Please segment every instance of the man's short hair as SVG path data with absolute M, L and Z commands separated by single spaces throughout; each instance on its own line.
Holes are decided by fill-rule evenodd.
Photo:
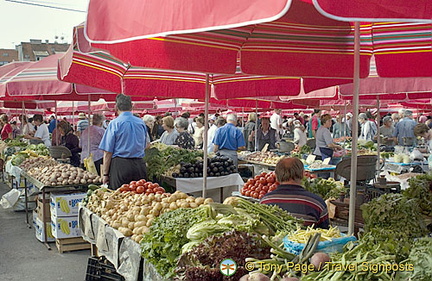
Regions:
M 403 114 L 404 117 L 409 117 L 413 115 L 413 112 L 410 110 L 405 110 Z
M 280 183 L 285 182 L 291 180 L 297 181 L 303 179 L 304 173 L 304 168 L 303 164 L 298 158 L 292 157 L 288 157 L 281 159 L 276 165 L 275 172 L 276 178 Z
M 237 118 L 236 114 L 233 113 L 229 113 L 231 114 L 228 114 L 226 119 L 229 123 L 230 121 L 233 122 L 237 122 Z
M 219 127 L 221 127 L 225 125 L 226 123 L 226 121 L 223 117 L 219 116 L 216 121 L 216 125 Z
M 41 114 L 37 114 L 33 115 L 33 121 L 43 122 L 43 118 Z
M 95 125 L 99 125 L 103 123 L 104 117 L 103 115 L 99 114 L 94 114 L 92 118 L 92 124 Z
M 393 121 L 392 120 L 391 116 L 387 116 L 383 117 L 383 123 L 385 123 L 389 121 Z
M 119 94 L 116 98 L 116 105 L 118 110 L 121 111 L 130 111 L 132 110 L 132 106 L 131 97 L 123 94 Z

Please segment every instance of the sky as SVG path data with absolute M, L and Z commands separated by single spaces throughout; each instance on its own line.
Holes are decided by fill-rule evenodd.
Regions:
M 15 45 L 19 45 L 22 42 L 27 42 L 31 39 L 49 40 L 49 42 L 54 42 L 56 35 L 58 43 L 71 43 L 72 39 L 73 27 L 85 21 L 88 0 L 13 0 L 9 1 L 5 0 L 0 0 L 0 25 L 3 29 L 0 33 L 0 49 L 15 49 Z M 52 6 L 75 10 L 79 10 L 84 12 L 70 11 L 50 8 L 32 5 L 18 3 L 16 2 L 31 3 L 35 3 L 41 5 Z M 60 37 L 64 37 L 63 42 Z

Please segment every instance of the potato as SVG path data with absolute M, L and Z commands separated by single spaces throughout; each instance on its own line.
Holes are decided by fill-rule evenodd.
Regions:
M 150 220 L 149 218 L 146 224 L 147 227 L 150 227 L 152 224 L 154 220 L 152 217 Z
M 121 220 L 121 224 L 123 227 L 127 227 L 129 224 L 129 220 L 127 218 L 123 217 Z
M 134 228 L 139 228 L 143 226 L 146 226 L 146 223 L 148 222 L 144 221 L 139 221 L 134 223 Z
M 112 227 L 116 229 L 119 229 L 117 228 L 121 227 L 121 223 L 119 221 L 115 221 L 112 223 Z
M 207 204 L 212 203 L 214 202 L 212 198 L 207 198 L 205 199 L 203 204 Z
M 195 199 L 195 203 L 198 205 L 200 205 L 204 203 L 205 199 L 202 197 L 198 197 Z

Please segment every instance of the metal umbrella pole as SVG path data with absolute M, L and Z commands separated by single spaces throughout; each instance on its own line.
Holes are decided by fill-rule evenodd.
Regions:
M 380 132 L 380 119 L 381 121 L 380 112 L 380 102 L 379 95 L 377 95 L 377 120 L 376 118 L 377 126 L 377 134 L 376 132 L 377 138 L 377 161 L 376 165 L 378 174 L 379 174 L 380 168 L 380 147 L 381 143 Z
M 357 151 L 358 129 L 358 117 L 359 103 L 360 63 L 360 23 L 355 21 L 354 55 L 354 80 L 353 107 L 352 138 L 352 148 L 350 182 L 350 195 L 349 210 L 348 231 L 348 235 L 354 235 L 354 227 L 355 213 L 357 190 L 356 182 L 357 176 Z
M 206 74 L 206 78 L 205 97 L 205 105 L 204 122 L 205 126 L 204 127 L 203 148 L 203 184 L 202 197 L 204 198 L 206 197 L 207 181 L 207 173 L 208 159 L 207 161 L 208 153 L 207 149 L 208 145 L 208 114 L 209 110 L 208 110 L 210 94 L 210 89 L 209 74 Z

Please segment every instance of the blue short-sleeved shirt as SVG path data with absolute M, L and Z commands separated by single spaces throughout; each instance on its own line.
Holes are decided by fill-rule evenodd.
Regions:
M 244 137 L 241 131 L 235 127 L 235 125 L 231 123 L 228 123 L 223 126 L 217 129 L 215 133 L 215 135 L 213 141 L 214 144 L 219 146 L 219 149 L 237 150 L 238 148 L 246 145 L 245 142 Z
M 112 157 L 131 158 L 144 158 L 144 152 L 147 142 L 147 131 L 145 123 L 140 118 L 136 117 L 130 112 L 123 112 L 115 119 L 110 122 L 106 130 L 99 146 L 99 149 L 113 153 Z

